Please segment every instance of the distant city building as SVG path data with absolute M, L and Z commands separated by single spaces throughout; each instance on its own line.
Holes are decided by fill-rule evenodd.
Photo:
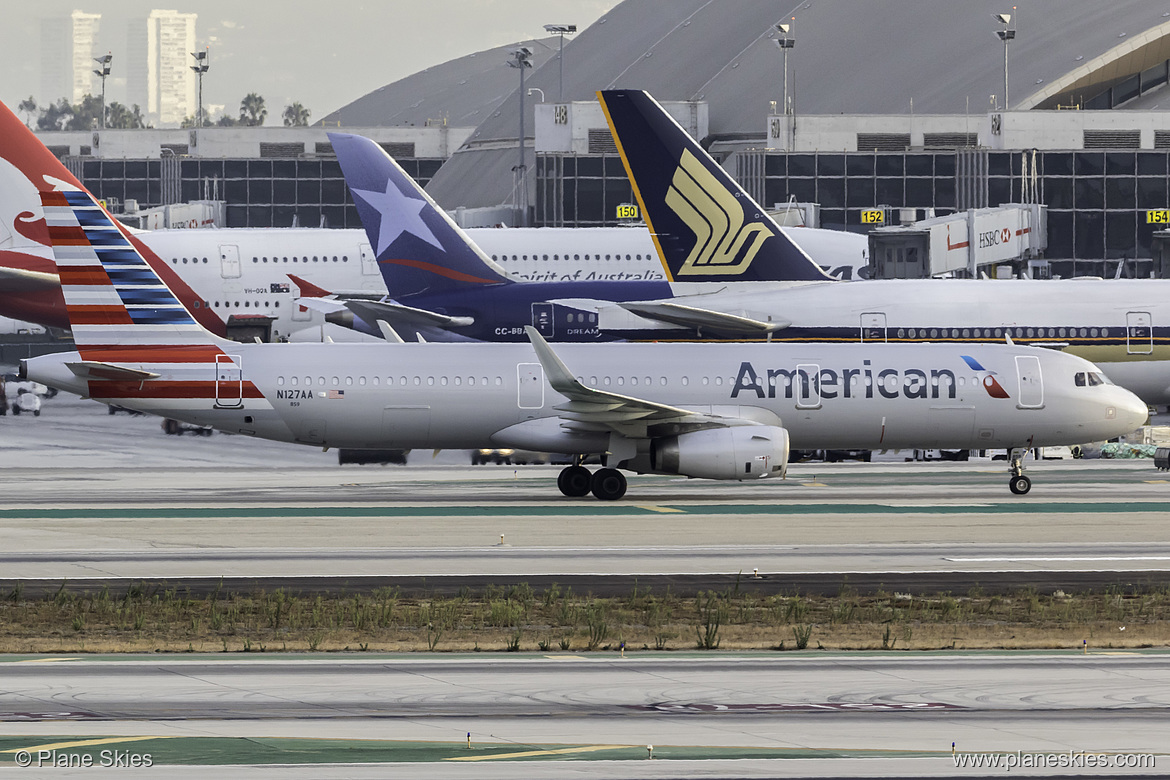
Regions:
M 165 10 L 152 10 L 147 18 L 130 21 L 127 43 L 127 105 L 140 105 L 147 122 L 159 127 L 174 127 L 196 112 L 196 77 L 190 66 L 190 53 L 196 50 L 195 33 L 197 14 Z
M 101 15 L 75 10 L 68 16 L 41 19 L 41 65 L 42 81 L 40 102 L 46 105 L 63 97 L 74 103 L 79 102 L 84 95 L 96 93 L 93 76 L 96 39 L 100 24 Z

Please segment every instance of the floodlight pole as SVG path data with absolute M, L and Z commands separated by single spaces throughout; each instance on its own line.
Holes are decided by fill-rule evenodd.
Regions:
M 551 33 L 558 35 L 560 39 L 558 54 L 559 70 L 559 80 L 558 103 L 563 103 L 563 44 L 565 35 L 569 35 L 574 34 L 577 30 L 576 25 L 566 24 L 550 24 L 544 26 L 545 31 Z
M 205 51 L 190 53 L 196 59 L 196 64 L 190 67 L 196 73 L 198 81 L 198 98 L 196 122 L 196 127 L 200 128 L 204 127 L 202 92 L 202 80 L 203 76 L 209 69 L 209 53 L 206 48 Z
M 520 70 L 520 89 L 519 93 L 520 107 L 518 147 L 519 157 L 519 163 L 516 169 L 517 199 L 520 227 L 527 227 L 527 189 L 525 173 L 526 169 L 525 160 L 525 93 L 524 84 L 525 70 L 532 67 L 530 59 L 532 51 L 525 47 L 520 47 L 512 51 L 512 59 L 507 61 L 509 66 Z
M 112 59 L 112 53 L 109 53 L 93 60 L 100 64 L 102 68 L 93 70 L 93 73 L 101 78 L 101 108 L 99 120 L 100 128 L 104 130 L 106 125 L 105 116 L 105 93 L 106 79 L 111 71 L 110 63 Z
M 789 52 L 794 46 L 795 41 L 794 34 L 794 17 L 787 22 L 776 24 L 775 28 L 778 34 L 775 40 L 776 45 L 781 49 L 783 58 L 783 111 L 785 118 L 785 132 L 787 139 L 789 151 L 793 149 L 795 142 L 795 130 L 794 123 L 789 116 L 794 113 L 791 109 L 788 94 L 788 60 Z
M 1010 104 L 1009 97 L 1008 62 L 1008 43 L 1016 37 L 1016 30 L 1010 27 L 1010 23 L 1013 15 L 1009 14 L 996 14 L 994 15 L 1001 23 L 1005 24 L 1003 28 L 996 31 L 997 36 L 1003 43 L 1004 49 L 1003 72 L 1004 106 L 1004 111 L 1008 110 Z M 1017 8 L 1013 7 L 1013 14 Z

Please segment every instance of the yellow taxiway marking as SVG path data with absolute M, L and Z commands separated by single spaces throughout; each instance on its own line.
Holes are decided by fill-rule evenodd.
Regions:
M 68 748 L 92 746 L 108 744 L 178 738 L 174 736 L 139 736 L 135 737 L 115 737 L 67 742 L 51 743 L 1 751 L 0 753 L 17 753 L 23 751 L 32 752 L 46 750 L 59 750 Z
M 1167 484 L 1170 480 L 1162 480 L 1144 480 L 1145 483 L 1150 484 Z
M 806 482 L 798 483 L 802 486 L 811 487 L 825 487 L 829 486 L 825 483 L 819 482 L 812 481 L 814 482 Z
M 629 745 L 598 745 L 580 747 L 546 750 L 529 751 L 512 753 L 462 757 L 454 757 L 443 759 L 447 761 L 476 761 L 554 755 L 591 752 L 629 748 Z
M 555 660 L 586 660 L 585 657 L 578 655 L 545 655 L 546 659 Z
M 61 657 L 57 658 L 44 658 L 26 659 L 13 662 L 16 663 L 41 663 L 62 662 L 79 660 L 78 658 L 66 657 Z
M 674 508 L 650 505 L 637 505 L 637 508 L 649 511 L 663 513 L 685 513 L 686 510 Z

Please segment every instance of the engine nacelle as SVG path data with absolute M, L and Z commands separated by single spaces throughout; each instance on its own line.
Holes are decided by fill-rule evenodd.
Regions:
M 660 473 L 677 474 L 689 477 L 722 480 L 750 480 L 785 475 L 789 452 L 789 437 L 786 429 L 776 426 L 750 425 L 703 430 L 652 440 L 649 456 L 650 470 Z

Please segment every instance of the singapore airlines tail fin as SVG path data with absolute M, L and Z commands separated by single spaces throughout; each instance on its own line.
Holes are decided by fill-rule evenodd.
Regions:
M 449 292 L 471 287 L 511 283 L 505 271 L 483 253 L 443 211 L 377 143 L 365 137 L 331 132 L 329 136 L 380 267 L 390 296 L 394 299 L 422 292 Z
M 643 214 L 671 281 L 714 282 L 759 281 L 833 281 L 828 276 L 647 92 L 635 90 L 608 90 L 597 93 Z

